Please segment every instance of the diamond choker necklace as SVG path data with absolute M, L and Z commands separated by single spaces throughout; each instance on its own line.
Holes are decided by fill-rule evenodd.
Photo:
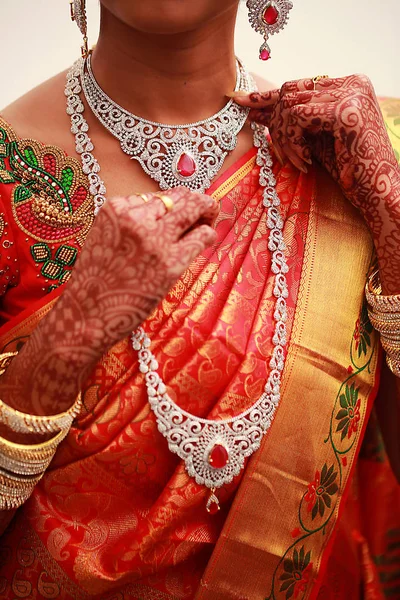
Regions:
M 94 76 L 91 65 L 91 55 L 82 64 L 82 72 L 81 76 L 82 88 L 87 102 L 96 117 L 109 132 L 120 141 L 121 149 L 133 160 L 137 160 L 145 172 L 157 182 L 163 191 L 181 185 L 203 194 L 222 167 L 227 154 L 236 148 L 238 135 L 244 126 L 249 113 L 249 109 L 241 107 L 231 100 L 218 113 L 207 119 L 193 123 L 180 125 L 168 125 L 147 120 L 130 113 L 117 104 L 101 89 Z M 235 90 L 251 91 L 255 89 L 255 85 L 251 77 L 237 60 L 237 80 Z

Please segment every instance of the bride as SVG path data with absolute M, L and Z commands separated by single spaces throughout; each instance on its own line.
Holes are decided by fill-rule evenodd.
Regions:
M 394 547 L 400 524 L 398 430 L 400 399 L 400 171 L 372 85 L 366 76 L 319 77 L 286 83 L 279 91 L 252 77 L 234 53 L 234 31 L 239 0 L 101 0 L 101 31 L 93 52 L 88 48 L 85 0 L 73 0 L 70 10 L 83 35 L 82 56 L 74 65 L 0 111 L 0 288 L 1 292 L 0 497 L 1 515 L 0 592 L 2 598 L 194 599 L 377 598 L 399 585 Z M 270 36 L 285 27 L 293 4 L 288 0 L 247 0 L 250 23 L 261 35 L 260 58 L 270 59 Z

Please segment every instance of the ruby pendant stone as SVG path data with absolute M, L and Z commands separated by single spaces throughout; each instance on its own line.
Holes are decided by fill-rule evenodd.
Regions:
M 260 54 L 260 59 L 264 61 L 266 61 L 270 59 L 270 53 L 267 49 L 263 49 Z
M 217 502 L 214 501 L 210 502 L 207 508 L 208 513 L 212 515 L 214 515 L 218 513 L 220 509 L 220 506 L 218 502 Z
M 183 177 L 191 177 L 196 171 L 196 164 L 193 158 L 187 153 L 183 153 L 180 158 L 177 164 L 177 170 L 179 174 Z
M 220 469 L 224 467 L 228 464 L 229 458 L 229 454 L 225 447 L 219 444 L 214 446 L 209 455 L 209 463 L 212 467 L 216 469 Z
M 276 24 L 278 20 L 279 16 L 279 13 L 276 7 L 272 4 L 265 10 L 263 17 L 263 21 L 264 20 L 266 24 L 271 25 L 271 26 Z

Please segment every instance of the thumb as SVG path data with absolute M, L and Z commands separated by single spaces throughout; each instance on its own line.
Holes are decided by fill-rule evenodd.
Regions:
M 264 92 L 253 92 L 249 94 L 243 91 L 233 92 L 226 95 L 233 99 L 238 104 L 244 107 L 260 110 L 272 110 L 278 101 L 280 96 L 280 90 L 271 90 Z

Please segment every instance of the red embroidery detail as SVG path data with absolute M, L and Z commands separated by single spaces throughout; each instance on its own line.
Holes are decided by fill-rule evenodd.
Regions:
M 43 163 L 45 171 L 49 174 L 55 177 L 56 175 L 56 159 L 54 155 L 52 154 L 46 154 L 43 158 Z

